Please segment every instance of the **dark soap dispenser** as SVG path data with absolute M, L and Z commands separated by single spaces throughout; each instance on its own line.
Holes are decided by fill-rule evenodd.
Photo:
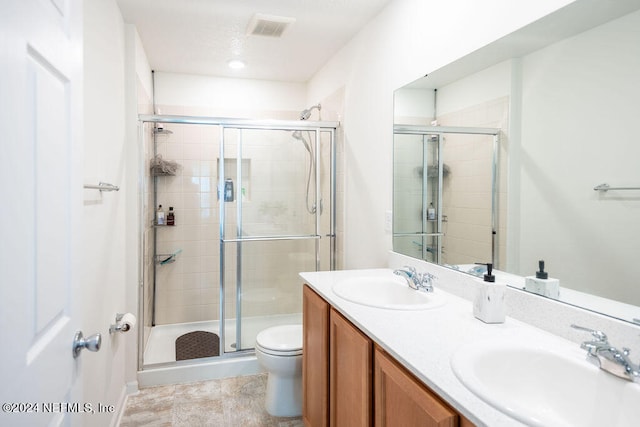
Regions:
M 495 282 L 495 277 L 492 273 L 493 268 L 493 264 L 492 263 L 488 263 L 486 264 L 487 268 L 487 272 L 488 273 L 484 274 L 484 281 L 487 282 Z
M 539 270 L 535 272 L 535 276 L 527 276 L 525 279 L 525 290 L 551 298 L 558 299 L 560 291 L 559 280 L 554 278 L 549 278 L 548 274 L 545 270 L 545 263 L 543 259 L 538 261 Z

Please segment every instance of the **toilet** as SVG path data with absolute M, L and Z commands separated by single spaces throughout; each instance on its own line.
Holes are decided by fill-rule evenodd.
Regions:
M 283 325 L 268 328 L 257 334 L 255 348 L 257 360 L 268 373 L 265 405 L 268 413 L 273 416 L 288 417 L 300 416 L 302 412 L 302 342 L 303 334 L 301 324 L 294 325 Z

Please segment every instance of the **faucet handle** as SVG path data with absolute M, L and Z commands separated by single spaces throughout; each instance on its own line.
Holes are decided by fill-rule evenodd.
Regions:
M 608 339 L 605 333 L 601 331 L 588 328 L 574 324 L 569 325 L 575 329 L 591 333 L 591 334 L 596 340 L 596 341 L 604 343 L 608 342 Z
M 412 277 L 414 275 L 416 275 L 416 271 L 415 267 L 409 266 L 404 266 L 403 269 L 404 269 L 408 272 L 411 273 Z
M 428 272 L 424 272 L 423 274 L 422 272 L 422 277 L 424 281 L 430 282 L 435 279 L 436 279 L 436 276 Z

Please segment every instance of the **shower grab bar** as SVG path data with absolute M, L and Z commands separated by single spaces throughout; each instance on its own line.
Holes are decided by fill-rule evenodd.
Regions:
M 226 243 L 228 242 L 232 243 L 233 242 L 265 241 L 286 240 L 294 240 L 319 239 L 322 237 L 319 235 L 310 235 L 306 236 L 272 236 L 274 237 L 264 236 L 248 237 L 232 239 L 221 239 L 221 241 Z
M 86 189 L 96 189 L 100 191 L 119 191 L 119 187 L 115 185 L 108 183 L 100 182 L 96 185 L 84 185 L 85 190 Z
M 429 237 L 444 236 L 444 233 L 395 233 L 394 232 L 393 237 L 397 237 L 416 236 L 425 236 Z
M 599 185 L 598 185 L 593 189 L 596 191 L 603 191 L 605 192 L 609 190 L 640 190 L 640 187 L 612 187 L 608 184 L 604 183 Z

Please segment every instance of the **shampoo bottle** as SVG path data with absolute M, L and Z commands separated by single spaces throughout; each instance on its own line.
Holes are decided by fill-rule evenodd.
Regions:
M 231 178 L 227 178 L 225 181 L 224 190 L 224 201 L 227 202 L 233 202 L 234 200 L 234 187 L 233 182 Z
M 168 226 L 172 226 L 175 225 L 175 214 L 173 208 L 174 207 L 169 207 L 169 209 L 166 220 Z
M 157 212 L 156 221 L 156 225 L 166 225 L 165 222 L 165 213 L 163 209 L 162 210 L 162 205 L 159 205 Z
M 432 202 L 430 204 L 427 210 L 427 220 L 435 220 L 436 218 L 436 212 Z
M 487 273 L 484 274 L 483 281 L 479 283 L 473 305 L 474 316 L 485 323 L 503 323 L 505 320 L 505 306 L 504 301 L 506 289 L 506 285 L 495 283 L 495 277 L 492 273 L 493 266 L 491 263 L 487 264 Z
M 535 276 L 529 276 L 525 278 L 525 290 L 551 298 L 558 299 L 559 297 L 559 280 L 554 278 L 549 278 L 548 273 L 544 271 L 545 265 L 544 260 L 539 260 L 539 270 L 535 272 Z

